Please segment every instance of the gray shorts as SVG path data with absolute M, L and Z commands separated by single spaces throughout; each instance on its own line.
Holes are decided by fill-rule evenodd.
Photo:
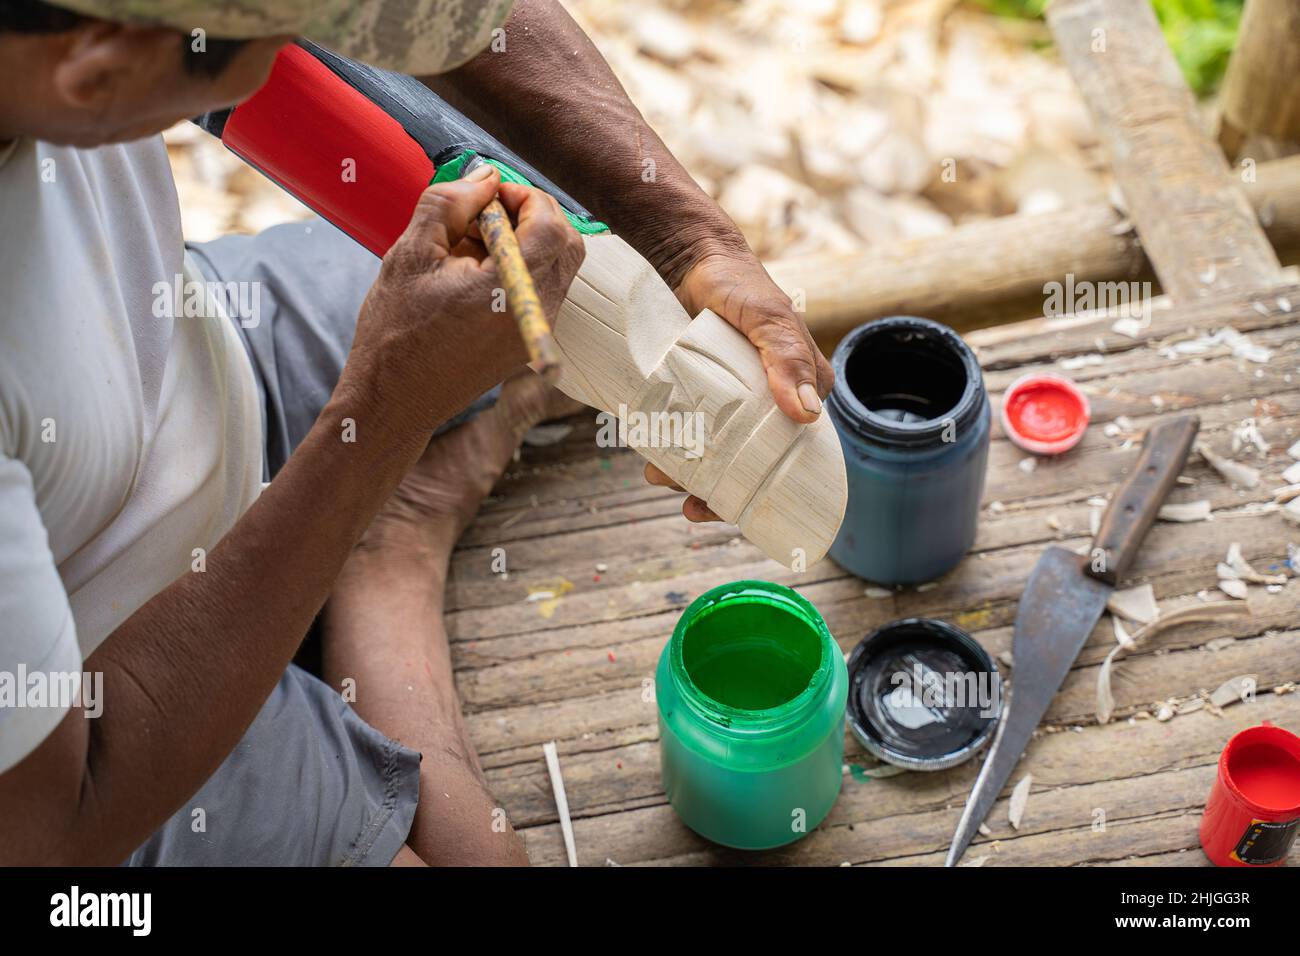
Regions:
M 420 756 L 366 724 L 334 690 L 298 666 L 290 666 L 237 747 L 194 797 L 128 859 L 128 865 L 388 865 L 409 835 L 418 799 Z M 265 479 L 273 477 L 311 427 L 331 393 L 348 354 L 359 309 L 379 270 L 379 260 L 331 225 L 314 219 L 275 227 L 255 236 L 232 236 L 188 248 L 210 281 L 257 282 L 258 325 L 236 322 L 252 362 L 263 406 Z M 452 427 L 495 401 L 494 389 L 442 428 Z

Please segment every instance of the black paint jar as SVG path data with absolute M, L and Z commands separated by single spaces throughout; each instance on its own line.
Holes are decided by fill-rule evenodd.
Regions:
M 843 567 L 864 579 L 889 584 L 912 584 L 936 579 L 956 565 L 974 543 L 987 462 L 991 414 L 980 367 L 972 351 L 951 328 L 916 316 L 893 316 L 859 326 L 840 343 L 831 359 L 837 379 L 826 406 L 842 442 L 849 495 L 844 521 L 829 554 Z

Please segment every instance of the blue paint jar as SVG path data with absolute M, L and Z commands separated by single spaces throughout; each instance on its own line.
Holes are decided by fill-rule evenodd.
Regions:
M 952 329 L 933 321 L 909 316 L 890 316 L 858 327 L 838 345 L 832 360 L 837 380 L 826 405 L 842 442 L 847 473 L 848 499 L 844 521 L 829 553 L 838 564 L 862 578 L 885 584 L 913 584 L 935 579 L 955 566 L 974 543 L 987 462 L 991 413 L 979 365 L 972 351 Z

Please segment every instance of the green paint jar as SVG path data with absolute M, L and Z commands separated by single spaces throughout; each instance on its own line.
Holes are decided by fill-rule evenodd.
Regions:
M 840 792 L 848 679 L 844 657 L 815 607 L 791 588 L 760 581 L 738 581 L 712 589 L 694 601 L 683 613 L 659 660 L 656 682 L 663 787 L 682 822 L 711 841 L 739 849 L 765 849 L 793 842 L 817 826 L 829 812 Z

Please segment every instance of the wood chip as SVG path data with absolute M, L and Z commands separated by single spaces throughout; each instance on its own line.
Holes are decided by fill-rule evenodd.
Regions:
M 1283 471 L 1282 476 L 1283 481 L 1290 485 L 1300 484 L 1300 461 L 1298 461 Z
M 1160 507 L 1158 514 L 1158 518 L 1165 521 L 1187 523 L 1210 520 L 1212 513 L 1211 503 L 1207 500 L 1199 500 L 1191 502 L 1175 503 L 1168 503 Z
M 1010 797 L 1008 813 L 1009 821 L 1012 827 L 1018 830 L 1026 807 L 1032 785 L 1032 774 L 1026 774 L 1016 785 Z
M 1158 618 L 1159 612 L 1152 585 L 1148 583 L 1131 588 L 1114 591 L 1107 600 L 1107 608 L 1111 613 L 1140 624 L 1150 624 Z
M 1279 504 L 1285 504 L 1300 497 L 1300 484 L 1294 484 L 1274 490 L 1273 499 L 1274 503 Z
M 1111 680 L 1114 658 L 1125 648 L 1116 646 L 1106 657 L 1099 671 L 1097 687 L 1097 718 L 1099 723 L 1104 725 L 1110 722 L 1114 711 L 1115 704 L 1111 687 Z
M 1280 513 L 1283 518 L 1290 523 L 1300 525 L 1300 496 L 1288 502 L 1281 510 Z
M 1225 579 L 1219 581 L 1218 587 L 1220 591 L 1232 598 L 1245 601 L 1248 596 L 1248 585 L 1243 581 L 1236 579 Z
M 1268 575 L 1257 572 L 1243 556 L 1239 542 L 1232 542 L 1229 547 L 1225 563 L 1233 573 L 1232 577 L 1245 581 L 1264 584 L 1285 584 L 1289 578 L 1286 574 Z
M 1118 645 L 1125 648 L 1130 648 L 1134 646 L 1132 639 L 1122 622 L 1122 617 L 1112 614 L 1111 619 L 1114 633 Z
M 1231 602 L 1217 602 L 1190 605 L 1167 613 L 1132 634 L 1129 645 L 1119 644 L 1110 651 L 1099 670 L 1096 697 L 1098 723 L 1105 724 L 1111 720 L 1115 706 L 1111 684 L 1115 662 L 1122 655 L 1156 634 L 1186 623 L 1213 621 L 1245 617 L 1251 615 L 1248 607 Z M 1174 716 L 1173 710 L 1169 708 L 1167 716 L 1159 716 L 1167 709 L 1162 707 L 1156 717 L 1160 720 L 1168 720 Z M 1136 716 L 1142 718 L 1151 716 L 1140 711 Z
M 1220 685 L 1209 697 L 1210 703 L 1220 708 L 1249 699 L 1254 696 L 1257 683 L 1257 675 L 1247 674 L 1232 678 Z
M 1257 487 L 1260 481 L 1260 473 L 1258 469 L 1219 455 L 1203 443 L 1197 443 L 1196 449 L 1208 463 L 1227 481 L 1235 487 L 1250 489 Z

